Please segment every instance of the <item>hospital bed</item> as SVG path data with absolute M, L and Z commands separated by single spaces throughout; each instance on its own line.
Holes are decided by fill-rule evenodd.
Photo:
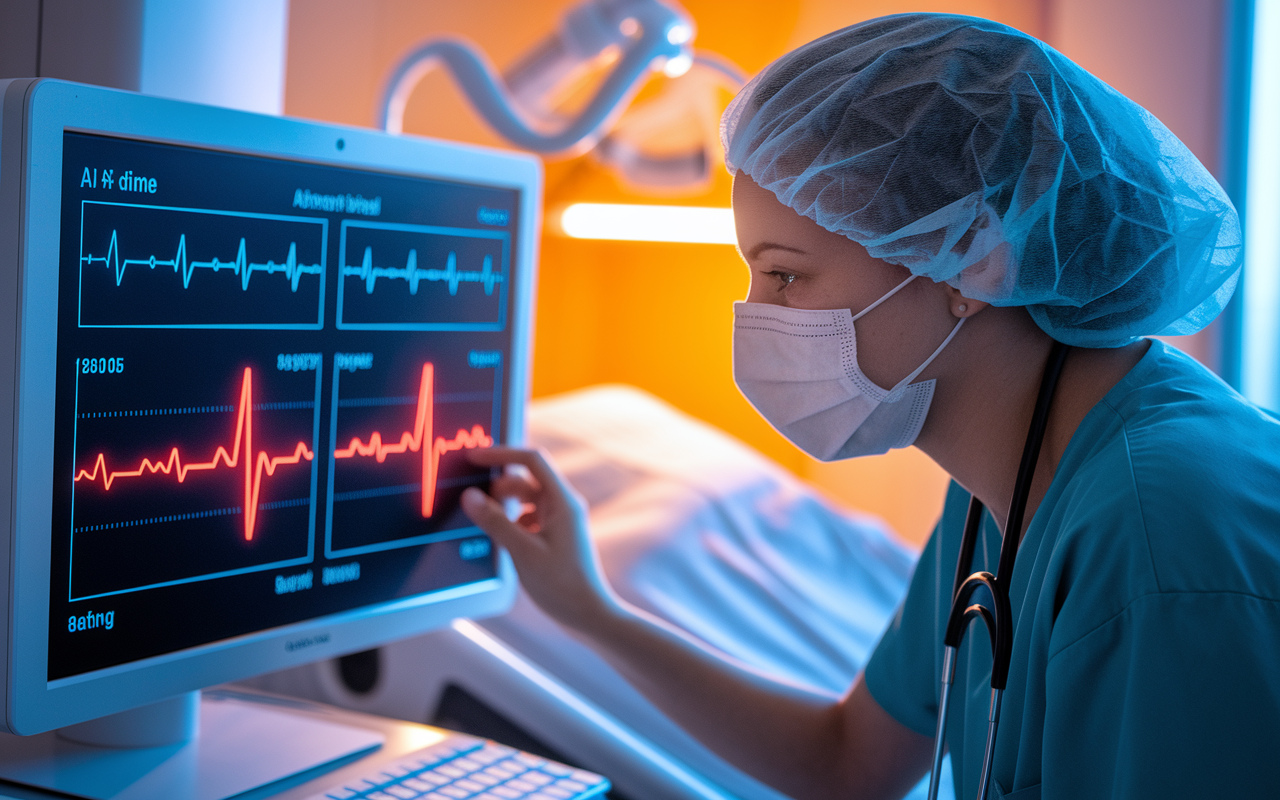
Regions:
M 722 654 L 795 683 L 836 695 L 844 691 L 865 661 L 905 591 L 915 558 L 877 519 L 838 510 L 781 467 L 736 440 L 632 387 L 602 386 L 533 402 L 529 420 L 531 443 L 544 448 L 589 505 L 592 528 L 609 581 L 626 600 L 676 624 Z M 779 800 L 782 795 L 726 763 L 689 736 L 627 684 L 607 663 L 573 638 L 522 595 L 508 615 L 479 621 L 461 620 L 445 629 L 365 653 L 265 676 L 252 682 L 255 687 L 321 700 L 347 708 L 462 729 L 563 759 L 611 776 L 617 797 Z

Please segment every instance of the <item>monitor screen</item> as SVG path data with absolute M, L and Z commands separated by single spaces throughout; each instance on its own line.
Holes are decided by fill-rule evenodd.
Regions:
M 47 679 L 52 686 L 93 671 L 335 613 L 495 578 L 495 550 L 457 507 L 462 489 L 487 482 L 488 472 L 470 466 L 464 451 L 502 441 L 513 344 L 512 247 L 522 200 L 514 188 L 67 130 L 62 133 L 57 307 Z

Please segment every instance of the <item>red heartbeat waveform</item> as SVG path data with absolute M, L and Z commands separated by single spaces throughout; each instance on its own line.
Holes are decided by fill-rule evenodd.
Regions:
M 137 469 L 124 471 L 108 471 L 104 453 L 97 455 L 92 471 L 80 470 L 73 480 L 102 481 L 104 490 L 109 491 L 117 479 L 138 477 L 159 472 L 169 475 L 175 475 L 178 482 L 183 484 L 189 472 L 214 470 L 221 464 L 233 469 L 239 465 L 242 449 L 248 456 L 244 461 L 245 540 L 252 540 L 258 509 L 258 502 L 263 474 L 271 477 L 279 465 L 299 464 L 302 459 L 309 461 L 315 456 L 302 441 L 298 442 L 292 455 L 271 457 L 264 451 L 258 452 L 256 459 L 252 456 L 253 413 L 252 408 L 252 368 L 245 368 L 243 377 L 234 440 L 230 454 L 223 445 L 218 446 L 212 458 L 206 462 L 184 464 L 178 448 L 174 447 L 165 461 L 154 461 L 144 458 Z
M 433 513 L 439 462 L 444 453 L 493 445 L 493 440 L 480 425 L 474 425 L 469 432 L 460 428 L 453 439 L 434 437 L 433 422 L 434 391 L 433 386 L 433 363 L 427 362 L 423 366 L 413 430 L 402 432 L 398 443 L 385 444 L 379 431 L 371 432 L 367 444 L 358 438 L 352 438 L 348 446 L 334 451 L 334 458 L 373 457 L 381 464 L 387 456 L 419 451 L 422 456 L 422 484 L 421 507 L 423 517 L 430 517 Z M 424 447 L 424 442 L 431 442 L 430 447 Z

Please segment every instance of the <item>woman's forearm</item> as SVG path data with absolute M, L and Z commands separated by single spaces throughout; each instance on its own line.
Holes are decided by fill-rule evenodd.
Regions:
M 860 683 L 845 699 L 772 678 L 715 651 L 674 626 L 616 598 L 586 617 L 576 633 L 585 640 L 652 702 L 700 742 L 743 771 L 795 798 L 897 797 L 915 781 L 928 757 L 928 740 L 898 725 L 874 703 Z

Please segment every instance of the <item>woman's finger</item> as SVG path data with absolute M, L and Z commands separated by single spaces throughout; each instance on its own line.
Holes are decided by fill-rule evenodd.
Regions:
M 568 489 L 567 485 L 546 459 L 541 451 L 500 446 L 467 450 L 467 455 L 473 464 L 480 466 L 504 466 L 512 464 L 522 465 L 530 471 L 537 482 L 544 487 L 557 486 L 564 490 Z
M 508 498 L 515 498 L 523 502 L 533 502 L 541 492 L 541 487 L 537 486 L 528 477 L 516 475 L 501 475 L 492 479 L 490 483 L 489 494 L 499 501 Z
M 507 517 L 502 504 L 487 495 L 478 488 L 470 487 L 463 492 L 460 501 L 461 507 L 470 520 L 499 544 L 508 550 L 518 562 L 534 556 L 540 545 L 535 536 L 521 529 Z

